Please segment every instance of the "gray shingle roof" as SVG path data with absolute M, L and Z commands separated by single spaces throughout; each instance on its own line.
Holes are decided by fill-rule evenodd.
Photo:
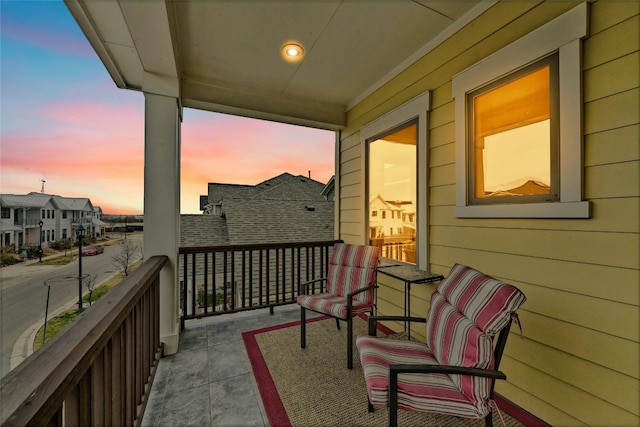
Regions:
M 229 238 L 225 219 L 219 216 L 213 215 L 205 215 L 196 214 L 192 215 L 181 215 L 181 238 L 180 246 L 187 247 L 212 246 L 229 244 Z
M 231 244 L 276 243 L 334 240 L 334 201 L 326 201 L 322 193 L 326 185 L 302 175 L 296 176 L 287 173 L 282 174 L 253 186 L 245 185 L 208 183 L 208 203 L 222 203 L 223 215 L 181 215 L 181 246 L 211 246 Z
M 52 197 L 46 194 L 35 193 L 31 193 L 27 195 L 4 194 L 0 195 L 0 197 L 4 206 L 17 207 L 42 207 L 46 205 Z
M 210 183 L 208 185 L 208 203 L 219 203 L 222 199 L 230 197 L 250 197 L 253 193 L 255 186 L 234 184 Z
M 248 185 L 213 183 L 208 183 L 208 203 L 218 203 L 222 200 L 231 198 L 250 199 L 260 198 L 260 199 L 283 200 L 323 200 L 322 194 L 325 184 L 319 182 L 301 175 L 295 176 L 285 172 L 285 173 L 264 181 L 254 186 Z
M 329 240 L 334 239 L 334 202 L 316 201 L 312 203 L 306 200 L 251 200 L 232 199 L 223 201 L 223 209 L 226 217 L 230 244 L 298 242 Z

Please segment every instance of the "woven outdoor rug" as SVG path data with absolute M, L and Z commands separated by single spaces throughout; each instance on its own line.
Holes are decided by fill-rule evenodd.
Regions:
M 272 427 L 291 426 L 295 427 L 364 426 L 388 426 L 388 414 L 386 408 L 376 407 L 373 413 L 367 413 L 367 396 L 363 373 L 356 348 L 354 351 L 354 367 L 350 372 L 346 367 L 346 325 L 342 323 L 340 332 L 336 328 L 335 319 L 322 317 L 307 320 L 307 349 L 301 349 L 299 321 L 291 323 L 243 333 L 243 337 L 266 412 Z M 428 413 L 400 411 L 398 415 L 398 426 L 484 426 L 484 421 Z M 355 336 L 366 334 L 366 322 L 357 317 L 354 321 Z M 521 424 L 501 411 L 506 426 L 515 427 Z M 502 423 L 494 408 L 493 417 L 495 427 Z

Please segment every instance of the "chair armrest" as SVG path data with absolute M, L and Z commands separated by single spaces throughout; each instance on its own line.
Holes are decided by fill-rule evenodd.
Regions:
M 418 364 L 409 364 L 401 365 L 389 365 L 389 370 L 390 378 L 401 373 L 436 373 L 452 375 L 464 375 L 506 380 L 506 376 L 503 372 L 495 370 L 448 365 Z
M 426 323 L 427 319 L 421 317 L 399 316 L 370 316 L 368 319 L 368 335 L 372 336 L 376 336 L 376 321 L 402 321 L 413 322 Z
M 367 287 L 361 288 L 346 295 L 347 300 L 350 301 L 352 300 L 353 296 L 366 291 L 371 290 L 378 288 L 378 285 L 373 285 Z
M 299 288 L 299 294 L 309 293 L 308 292 L 308 290 L 309 286 L 315 283 L 319 282 L 326 281 L 326 277 L 324 278 L 320 278 L 311 280 L 306 282 L 300 283 Z M 302 289 L 304 289 L 304 292 L 302 292 Z
M 353 302 L 353 296 L 357 295 L 358 294 L 369 290 L 373 290 L 378 288 L 378 285 L 374 285 L 362 288 L 347 294 L 345 297 L 347 301 L 347 317 L 351 317 Z
M 411 365 L 389 365 L 389 408 L 397 408 L 398 402 L 398 375 L 401 373 L 436 373 L 449 374 L 468 375 L 484 377 L 496 379 L 506 379 L 506 375 L 499 371 L 476 368 L 467 368 L 458 366 L 436 365 L 428 365 L 430 364 L 418 365 L 413 364 Z

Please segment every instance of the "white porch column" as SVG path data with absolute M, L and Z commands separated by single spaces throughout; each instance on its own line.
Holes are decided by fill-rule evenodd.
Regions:
M 145 143 L 144 186 L 144 237 L 143 252 L 145 260 L 154 255 L 167 255 L 170 259 L 160 274 L 160 339 L 165 345 L 165 354 L 177 353 L 180 330 L 178 308 L 178 253 L 180 238 L 180 172 L 181 110 L 176 97 L 145 93 Z

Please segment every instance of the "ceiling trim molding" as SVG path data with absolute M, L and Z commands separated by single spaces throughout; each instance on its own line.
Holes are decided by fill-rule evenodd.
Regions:
M 322 104 L 317 102 L 302 102 L 282 95 L 262 92 L 241 88 L 232 88 L 222 85 L 206 84 L 186 80 L 182 82 L 182 91 L 181 96 L 185 107 L 210 109 L 219 112 L 300 125 L 332 130 L 343 129 L 346 125 L 346 112 L 343 106 L 339 105 Z

